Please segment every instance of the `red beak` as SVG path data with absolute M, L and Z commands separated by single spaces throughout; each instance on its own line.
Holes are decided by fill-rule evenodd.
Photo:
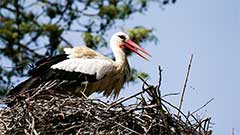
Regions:
M 152 57 L 149 53 L 142 48 L 140 46 L 129 39 L 127 41 L 126 40 L 124 45 L 129 49 L 137 54 L 144 59 L 148 61 L 149 61 L 146 57 L 139 53 L 141 52 L 138 52 L 138 50 L 145 54 L 151 57 Z

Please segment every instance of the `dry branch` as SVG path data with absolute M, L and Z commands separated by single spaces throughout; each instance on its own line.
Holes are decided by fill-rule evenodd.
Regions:
M 189 77 L 191 67 L 193 56 L 193 55 L 192 53 L 189 61 L 189 62 L 187 71 L 184 83 L 181 95 L 179 105 L 179 110 L 181 110 L 182 106 L 183 100 L 185 93 L 186 88 L 188 79 Z M 179 115 L 179 111 L 177 115 L 178 117 Z

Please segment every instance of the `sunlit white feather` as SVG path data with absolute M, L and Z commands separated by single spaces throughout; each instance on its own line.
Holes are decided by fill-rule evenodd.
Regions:
M 78 58 L 74 58 L 72 59 L 68 59 L 58 63 L 50 67 L 53 69 L 57 69 L 66 71 L 71 72 L 80 72 L 85 74 L 94 75 L 96 74 L 96 79 L 99 80 L 109 73 L 112 72 L 113 68 L 114 68 L 112 63 L 108 61 L 99 59 L 90 59 Z

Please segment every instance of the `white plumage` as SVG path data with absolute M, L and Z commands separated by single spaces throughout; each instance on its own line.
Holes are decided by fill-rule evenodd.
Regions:
M 100 59 L 95 59 L 77 58 L 71 58 L 73 59 L 68 59 L 58 63 L 50 67 L 53 69 L 57 69 L 72 72 L 80 72 L 85 74 L 94 75 L 96 74 L 97 80 L 98 80 L 102 79 L 105 75 L 111 73 L 114 67 L 112 63 L 108 61 Z

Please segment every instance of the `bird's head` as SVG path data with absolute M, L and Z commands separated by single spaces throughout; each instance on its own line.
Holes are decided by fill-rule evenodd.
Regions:
M 123 32 L 118 32 L 114 34 L 111 38 L 110 44 L 112 48 L 118 47 L 119 48 L 123 49 L 127 48 L 137 54 L 141 57 L 146 60 L 149 60 L 144 56 L 142 56 L 144 55 L 140 53 L 143 53 L 151 57 L 151 55 L 137 44 L 131 40 L 127 34 Z

